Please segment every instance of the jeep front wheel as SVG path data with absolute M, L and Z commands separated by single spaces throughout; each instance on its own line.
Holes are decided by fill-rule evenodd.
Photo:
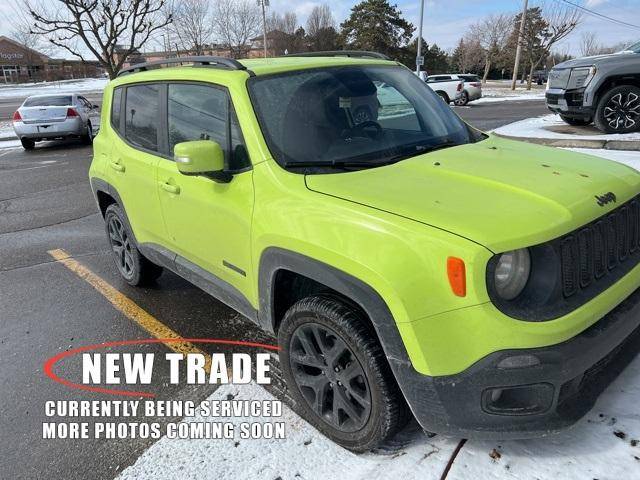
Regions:
M 406 424 L 409 417 L 408 408 L 393 376 L 381 347 L 361 312 L 347 303 L 328 295 L 319 295 L 302 299 L 292 306 L 285 315 L 279 330 L 280 360 L 289 391 L 303 417 L 330 439 L 348 449 L 357 452 L 363 452 L 374 448 L 393 435 Z
M 628 133 L 640 130 L 640 88 L 632 85 L 623 85 L 614 88 L 604 94 L 598 103 L 594 120 L 596 127 L 602 131 L 609 133 Z

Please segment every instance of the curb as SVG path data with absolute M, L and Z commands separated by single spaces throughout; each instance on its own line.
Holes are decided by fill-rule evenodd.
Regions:
M 512 140 L 526 142 L 541 145 L 565 148 L 576 148 L 599 149 L 611 150 L 634 151 L 640 151 L 640 140 L 615 140 L 573 139 L 541 138 L 519 137 L 505 135 L 497 133 L 494 130 L 493 134 L 499 137 Z

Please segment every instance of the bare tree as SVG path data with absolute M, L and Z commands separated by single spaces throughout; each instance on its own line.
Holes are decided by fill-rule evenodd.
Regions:
M 293 11 L 289 11 L 282 14 L 273 11 L 267 20 L 267 26 L 269 47 L 275 55 L 279 55 L 289 53 L 300 51 L 304 43 L 304 32 L 298 31 L 297 15 Z
M 230 55 L 234 58 L 239 58 L 246 57 L 251 48 L 250 39 L 256 36 L 260 31 L 261 15 L 259 6 L 252 0 L 218 0 L 215 5 L 213 12 L 213 23 L 217 34 L 221 43 L 230 51 Z
M 484 52 L 484 70 L 482 82 L 486 83 L 488 75 L 495 60 L 502 54 L 508 43 L 512 32 L 513 26 L 512 17 L 505 14 L 496 14 L 487 17 L 471 27 L 471 32 L 477 39 Z
M 321 5 L 316 5 L 311 12 L 308 18 L 306 26 L 306 32 L 308 36 L 311 49 L 316 51 L 327 50 L 333 50 L 337 48 L 338 38 L 338 34 L 336 28 L 336 24 L 330 8 L 326 3 Z
M 549 56 L 553 46 L 573 32 L 582 20 L 582 14 L 578 10 L 568 5 L 556 3 L 531 8 L 527 14 L 523 39 L 523 52 L 529 67 L 529 73 L 527 89 L 531 90 L 533 73 L 538 66 Z
M 198 55 L 202 55 L 204 51 L 204 46 L 210 43 L 214 29 L 214 25 L 212 17 L 211 4 L 209 0 L 170 0 L 166 5 L 169 12 L 173 19 L 173 22 L 167 26 L 167 34 L 171 40 L 170 43 L 177 43 L 182 50 Z
M 483 49 L 478 39 L 470 32 L 459 40 L 458 44 L 451 55 L 451 59 L 452 67 L 462 73 L 474 73 L 479 70 L 482 66 L 484 55 Z
M 590 31 L 586 31 L 581 34 L 580 43 L 580 52 L 582 56 L 589 56 L 596 55 L 598 50 L 602 49 L 601 48 L 597 41 L 597 36 L 594 32 Z
M 140 50 L 152 35 L 173 20 L 162 14 L 165 0 L 55 0 L 54 2 L 42 0 L 23 0 L 24 9 L 28 12 L 33 22 L 30 32 L 46 36 L 51 44 L 84 61 L 90 55 L 94 56 L 111 78 L 115 78 L 121 69 L 128 56 Z

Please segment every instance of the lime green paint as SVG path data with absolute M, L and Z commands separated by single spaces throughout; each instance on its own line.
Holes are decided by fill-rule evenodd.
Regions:
M 262 251 L 273 246 L 300 253 L 350 274 L 371 286 L 386 302 L 396 322 L 414 367 L 424 374 L 441 375 L 458 373 L 494 350 L 551 345 L 575 336 L 617 305 L 640 284 L 640 268 L 635 269 L 611 288 L 563 318 L 541 323 L 516 321 L 499 312 L 489 301 L 485 277 L 486 264 L 494 253 L 538 244 L 566 233 L 608 212 L 614 205 L 599 207 L 592 196 L 614 190 L 620 203 L 640 193 L 640 175 L 627 167 L 585 155 L 491 137 L 483 142 L 429 153 L 385 167 L 359 171 L 306 177 L 283 170 L 271 157 L 254 114 L 246 85 L 248 72 L 208 68 L 174 67 L 127 75 L 110 83 L 105 90 L 102 127 L 96 139 L 90 175 L 110 182 L 119 191 L 139 242 L 155 242 L 185 257 L 237 288 L 257 310 L 259 306 L 258 271 Z M 109 124 L 110 100 L 114 86 L 143 81 L 178 81 L 208 82 L 228 88 L 252 163 L 252 169 L 235 175 L 230 183 L 217 183 L 206 177 L 181 175 L 174 161 L 130 148 Z M 346 64 L 393 63 L 384 61 L 341 58 L 290 58 L 242 61 L 258 75 Z M 449 255 L 464 259 L 467 271 L 467 295 L 459 298 L 452 293 L 446 277 L 446 260 Z M 246 277 L 222 265 L 223 259 L 246 272 Z M 119 172 L 112 164 L 126 168 Z
M 179 171 L 186 174 L 194 174 L 214 172 L 218 172 L 224 170 L 224 152 L 219 143 L 209 140 L 197 140 L 179 143 L 174 146 L 174 155 Z

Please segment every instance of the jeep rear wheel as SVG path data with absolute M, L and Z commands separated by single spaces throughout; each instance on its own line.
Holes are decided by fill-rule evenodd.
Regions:
M 604 94 L 598 103 L 594 120 L 598 129 L 607 133 L 627 133 L 640 130 L 640 88 L 632 85 L 623 85 L 614 88 Z
M 115 264 L 119 272 L 126 282 L 133 286 L 144 285 L 152 282 L 158 278 L 162 273 L 162 267 L 152 263 L 139 252 L 133 236 L 129 229 L 125 220 L 123 212 L 117 204 L 112 204 L 106 209 L 105 216 L 105 223 L 108 240 L 112 250 Z
M 298 407 L 299 413 L 322 433 L 335 442 L 352 451 L 361 452 L 374 448 L 401 429 L 409 419 L 408 408 L 396 383 L 381 347 L 359 310 L 338 299 L 328 295 L 319 295 L 302 299 L 292 306 L 285 315 L 278 333 L 281 366 L 291 395 Z

